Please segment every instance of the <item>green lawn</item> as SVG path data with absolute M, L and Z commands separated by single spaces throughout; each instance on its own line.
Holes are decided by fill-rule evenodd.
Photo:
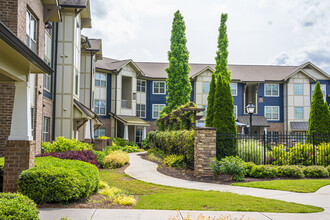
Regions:
M 106 182 L 111 186 L 115 186 L 128 191 L 129 192 L 134 195 L 139 196 L 140 200 L 135 208 L 142 209 L 185 210 L 231 211 L 244 211 L 288 213 L 300 213 L 319 212 L 324 210 L 321 208 L 276 200 L 259 198 L 255 197 L 222 192 L 209 191 L 191 190 L 187 189 L 163 186 L 144 182 L 134 179 L 125 174 L 118 173 L 116 170 L 104 170 L 100 172 L 100 179 Z
M 317 191 L 318 189 L 322 187 L 330 184 L 330 179 L 303 179 L 299 180 L 282 180 L 264 181 L 241 183 L 233 183 L 232 185 L 236 186 L 240 186 L 257 188 L 270 189 L 288 191 L 297 192 L 308 193 Z

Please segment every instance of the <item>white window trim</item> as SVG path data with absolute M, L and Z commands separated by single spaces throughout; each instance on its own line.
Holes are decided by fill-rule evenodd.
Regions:
M 162 95 L 166 94 L 166 81 L 153 81 L 152 94 L 157 95 Z M 154 87 L 155 82 L 164 82 L 165 84 L 164 89 L 164 93 L 154 93 L 154 89 L 155 85 Z
M 231 96 L 237 96 L 238 92 L 238 84 L 236 83 L 229 83 L 232 84 L 236 84 L 236 90 L 235 95 L 231 94 L 233 95 Z
M 296 96 L 303 96 L 304 94 L 304 84 L 302 83 L 295 83 L 293 86 L 293 94 Z M 295 91 L 296 91 L 295 88 L 296 85 L 301 85 L 302 87 L 302 94 L 296 94 Z
M 136 89 L 137 92 L 146 93 L 147 91 L 147 84 L 146 80 L 138 79 L 137 80 L 137 84 L 139 80 L 140 82 L 140 88 L 143 88 L 141 86 L 143 81 L 144 83 L 145 81 L 145 91 L 144 92 L 142 91 L 138 91 L 138 86 L 136 85 L 137 86 Z M 166 88 L 166 84 L 165 87 Z M 166 91 L 166 89 L 164 90 Z
M 136 133 L 135 131 L 136 135 L 135 133 L 136 137 L 134 138 L 137 139 L 138 135 L 136 134 L 139 132 L 141 132 L 141 137 L 139 138 L 141 142 L 137 142 L 135 143 L 140 143 L 138 144 L 142 143 L 143 135 L 143 129 L 136 129 Z M 139 136 L 140 136 L 140 135 L 139 134 Z M 135 141 L 136 141 L 136 140 L 135 140 Z
M 279 97 L 280 89 L 280 84 L 276 83 L 278 84 L 273 83 L 275 84 L 271 83 L 265 83 L 264 86 L 264 96 L 267 97 Z M 278 87 L 278 94 L 276 95 L 266 95 L 266 85 L 277 85 Z
M 143 117 L 139 116 L 139 118 L 146 118 L 147 113 L 146 108 L 146 104 L 141 103 L 137 103 L 136 105 L 140 105 L 140 116 L 141 114 L 141 105 L 144 105 L 145 107 L 145 116 Z M 137 111 L 137 106 L 136 109 Z
M 160 117 L 154 117 L 154 113 L 153 115 L 154 111 L 154 106 L 156 105 L 160 106 L 164 106 L 164 107 L 167 105 L 163 104 L 152 104 L 152 119 L 157 119 Z
M 95 136 L 98 137 L 103 135 L 100 135 L 100 130 L 103 130 L 104 132 L 104 136 L 105 134 L 105 128 L 99 128 L 95 130 L 94 133 L 94 138 Z M 98 133 L 98 135 L 95 135 L 95 133 Z
M 203 86 L 202 90 L 203 92 L 202 93 L 204 94 L 209 94 L 210 88 L 211 83 L 210 85 L 211 82 L 205 81 L 204 81 L 202 84 L 202 88 Z M 204 83 L 208 83 L 209 85 L 209 91 L 206 93 L 204 91 Z
M 49 83 L 49 88 L 44 87 L 46 86 L 45 83 L 44 83 L 43 88 L 44 90 L 50 93 L 51 93 L 51 89 L 52 85 L 51 75 L 47 73 L 45 74 L 44 75 L 45 80 L 43 81 L 45 82 L 46 79 Z
M 294 119 L 297 120 L 304 120 L 304 107 L 302 106 L 295 106 L 294 109 Z M 296 118 L 296 111 L 295 111 L 297 107 L 300 108 L 302 108 L 302 118 Z
M 95 74 L 95 78 L 94 85 L 96 87 L 103 88 L 107 88 L 107 74 L 105 73 L 96 72 Z M 96 74 L 103 75 L 105 75 L 105 80 L 97 79 L 96 78 Z M 99 80 L 100 81 L 100 85 L 98 87 L 96 84 L 96 80 Z M 101 81 L 105 81 L 105 86 L 101 86 Z
M 105 113 L 104 114 L 98 113 L 96 114 L 99 115 L 105 116 L 107 113 L 106 114 L 107 110 L 107 104 L 106 99 L 96 99 L 94 101 L 94 111 L 96 106 L 95 105 L 95 101 L 98 100 L 100 103 L 100 101 L 104 101 L 105 103 L 105 108 L 104 106 L 105 110 Z M 100 111 L 100 105 L 98 107 L 99 109 L 99 113 Z
M 267 121 L 279 121 L 280 119 L 280 110 L 279 106 L 264 106 L 264 117 L 265 117 Z M 278 110 L 278 119 L 267 119 L 266 116 L 266 108 L 268 107 L 272 107 L 272 108 L 276 107 Z
M 237 109 L 238 111 L 238 106 L 236 105 L 234 105 L 234 112 L 235 112 L 237 113 L 234 115 L 235 119 L 236 121 L 237 119 L 238 114 Z M 235 111 L 235 110 L 236 110 L 237 111 Z

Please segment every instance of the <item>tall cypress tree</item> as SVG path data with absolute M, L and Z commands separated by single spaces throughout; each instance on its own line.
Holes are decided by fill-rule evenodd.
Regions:
M 309 119 L 309 124 L 308 126 L 307 135 L 312 135 L 313 131 L 317 134 L 325 134 L 330 132 L 329 127 L 330 120 L 329 117 L 329 109 L 327 103 L 324 102 L 324 99 L 323 94 L 320 87 L 320 83 L 318 81 L 315 87 L 315 88 L 311 105 L 311 109 Z M 316 144 L 320 144 L 321 140 L 316 140 Z
M 177 107 L 190 101 L 190 96 L 192 89 L 189 77 L 190 68 L 188 64 L 189 54 L 186 44 L 187 40 L 185 35 L 185 31 L 186 27 L 183 18 L 179 10 L 175 12 L 173 21 L 172 25 L 171 40 L 171 45 L 170 50 L 168 53 L 169 67 L 165 70 L 168 74 L 167 83 L 167 89 L 168 95 L 166 100 L 168 105 L 163 111 L 166 113 L 170 113 L 172 110 L 177 108 Z
M 205 125 L 208 127 L 213 127 L 214 110 L 213 108 L 215 96 L 216 84 L 216 77 L 214 73 L 213 72 L 211 81 L 210 86 L 210 88 L 208 96 L 207 117 L 206 115 Z

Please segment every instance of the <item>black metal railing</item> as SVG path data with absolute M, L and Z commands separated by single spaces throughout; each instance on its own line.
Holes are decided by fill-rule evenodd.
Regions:
M 217 155 L 220 150 L 223 157 L 225 154 L 224 147 L 227 152 L 232 152 L 241 158 L 246 162 L 253 162 L 257 164 L 291 165 L 319 165 L 326 166 L 330 165 L 330 134 L 319 134 L 313 133 L 309 135 L 301 132 L 290 133 L 288 132 L 266 132 L 259 134 L 249 135 L 239 134 L 235 135 L 231 134 L 217 134 Z

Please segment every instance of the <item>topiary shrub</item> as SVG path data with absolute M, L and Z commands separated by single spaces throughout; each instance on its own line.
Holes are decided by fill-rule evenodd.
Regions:
M 302 169 L 297 166 L 291 166 L 285 165 L 287 166 L 282 166 L 278 167 L 278 175 L 281 176 L 289 177 L 300 178 L 304 178 L 305 176 L 302 170 Z
M 250 174 L 251 177 L 260 178 L 273 178 L 277 176 L 278 174 L 278 170 L 276 166 L 268 165 L 256 165 L 258 166 L 254 166 L 251 171 Z
M 170 155 L 165 158 L 164 159 L 164 164 L 170 167 L 182 167 L 186 165 L 184 162 L 184 157 L 181 155 Z
M 303 172 L 306 177 L 318 178 L 323 177 L 329 177 L 329 173 L 327 169 L 325 167 L 321 166 L 308 166 L 303 168 Z
M 93 164 L 94 165 L 99 168 L 101 167 L 97 161 L 97 156 L 93 151 L 89 150 L 86 151 L 68 151 L 59 153 L 57 152 L 47 153 L 38 155 L 35 157 L 45 157 L 49 156 L 58 158 L 63 159 L 79 160 L 82 161 Z
M 94 192 L 98 190 L 99 174 L 97 167 L 88 163 L 76 160 L 64 160 L 52 157 L 40 157 L 36 159 L 36 167 L 23 171 L 20 175 L 18 181 L 18 191 L 32 199 L 37 203 L 54 202 L 60 202 L 64 203 L 79 199 L 88 197 Z
M 238 157 L 229 156 L 229 157 L 222 158 L 220 161 L 214 160 L 210 163 L 213 164 L 211 167 L 214 173 L 219 174 L 217 173 L 221 173 L 232 176 L 232 180 L 239 181 L 245 180 L 244 179 L 246 172 L 246 170 L 244 166 L 244 161 Z
M 8 193 L 0 193 L 0 219 L 6 220 L 10 219 L 11 220 L 19 220 L 23 219 L 30 220 L 38 220 L 39 218 L 38 216 L 39 212 L 37 208 L 35 203 L 29 198 L 25 196 L 20 194 Z
M 127 153 L 122 151 L 114 151 L 112 152 L 104 158 L 104 167 L 107 168 L 118 168 L 124 166 L 129 161 L 129 157 Z
M 89 144 L 85 143 L 83 143 L 75 139 L 68 139 L 64 137 L 57 137 L 55 141 L 51 143 L 49 142 L 43 142 L 42 144 L 42 148 L 43 148 L 45 153 L 58 152 L 74 151 L 89 150 L 93 150 L 93 146 Z

